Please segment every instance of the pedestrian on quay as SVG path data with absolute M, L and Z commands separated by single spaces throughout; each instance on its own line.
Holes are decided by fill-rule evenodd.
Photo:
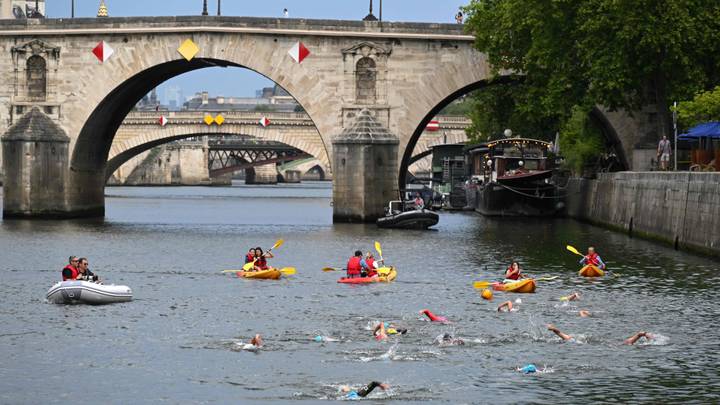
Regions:
M 660 168 L 664 171 L 668 170 L 669 160 L 670 162 L 671 148 L 671 144 L 665 134 L 659 142 L 657 150 L 657 157 L 660 163 Z
M 283 17 L 285 18 L 289 18 L 289 12 L 287 8 L 284 8 L 283 13 Z
M 464 17 L 462 12 L 460 10 L 455 17 L 457 25 L 458 24 L 463 24 L 463 21 Z

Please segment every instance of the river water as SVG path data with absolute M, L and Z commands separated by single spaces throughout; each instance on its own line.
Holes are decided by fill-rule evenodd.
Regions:
M 720 386 L 718 262 L 568 220 L 545 221 L 488 219 L 473 213 L 443 213 L 437 231 L 378 230 L 374 225 L 333 225 L 330 183 L 308 183 L 294 186 L 206 188 L 107 188 L 107 218 L 99 221 L 3 221 L 0 225 L 0 270 L 4 276 L 0 288 L 4 301 L 0 311 L 0 403 L 283 403 L 306 403 L 343 399 L 338 387 L 378 380 L 391 384 L 391 390 L 374 392 L 367 398 L 373 402 L 507 403 L 670 402 L 718 403 Z M 135 293 L 133 302 L 104 306 L 60 306 L 46 303 L 44 297 L 70 254 L 89 257 L 90 268 L 110 283 L 130 285 Z M 400 269 L 395 283 L 355 286 L 336 284 L 339 273 L 323 273 L 322 266 L 341 267 L 355 249 L 370 250 L 375 239 L 381 242 L 386 260 Z M 286 241 L 270 264 L 297 267 L 297 275 L 277 281 L 254 281 L 221 274 L 222 269 L 238 268 L 248 246 L 270 247 L 280 237 Z M 495 280 L 513 257 L 533 276 L 558 276 L 556 280 L 539 282 L 536 294 L 496 295 L 492 302 L 482 300 L 471 284 L 476 280 Z M 569 243 L 581 248 L 594 244 L 615 275 L 594 281 L 577 277 L 577 258 L 563 248 Z M 409 334 L 378 343 L 370 336 L 369 323 L 379 319 L 409 328 Z M 640 329 L 656 334 L 651 342 L 626 347 L 619 343 Z M 256 333 L 262 333 L 266 346 L 258 352 L 242 351 L 240 344 Z M 433 324 L 417 314 L 424 307 L 449 318 L 451 325 Z M 465 339 L 465 346 L 438 346 L 433 340 L 445 332 Z M 502 300 L 520 298 L 517 312 L 498 314 L 495 309 Z M 565 344 L 544 328 L 550 321 L 576 340 Z M 526 376 L 514 370 L 532 362 L 544 372 Z M 558 298 L 576 290 L 582 299 L 564 304 Z M 316 334 L 337 338 L 337 342 L 316 343 Z M 589 310 L 593 317 L 579 318 L 579 309 Z

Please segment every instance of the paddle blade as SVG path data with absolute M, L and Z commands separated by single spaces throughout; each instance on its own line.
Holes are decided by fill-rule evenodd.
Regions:
M 487 281 L 477 281 L 473 283 L 473 287 L 476 289 L 483 289 L 489 287 L 491 283 Z
M 554 280 L 558 278 L 558 276 L 550 276 L 552 277 L 548 277 L 536 278 L 535 281 L 549 281 Z
M 279 239 L 270 249 L 271 250 L 278 248 L 284 243 L 284 241 L 283 239 Z
M 296 273 L 296 269 L 292 267 L 288 267 L 280 269 L 280 272 L 285 275 L 292 275 Z
M 386 276 L 387 275 L 391 272 L 392 269 L 389 267 L 383 267 L 377 269 L 377 273 L 380 275 Z
M 256 260 L 254 260 L 251 262 L 246 263 L 243 267 L 243 271 L 244 269 L 246 271 L 252 269 L 254 267 Z
M 566 248 L 569 251 L 575 254 L 580 256 L 584 256 L 584 255 L 580 253 L 577 249 L 570 245 L 567 245 Z
M 337 271 L 338 269 L 330 267 L 325 267 L 323 268 L 322 269 L 323 272 Z
M 382 257 L 382 249 L 381 244 L 377 241 L 375 241 L 374 245 L 376 250 L 381 257 Z
M 226 269 L 228 270 L 223 270 L 222 273 L 233 273 L 238 272 L 241 270 L 233 269 Z

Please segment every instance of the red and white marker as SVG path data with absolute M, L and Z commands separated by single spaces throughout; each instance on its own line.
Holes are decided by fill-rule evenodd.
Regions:
M 168 119 L 164 116 L 160 116 L 158 123 L 163 127 L 168 123 Z
M 264 127 L 268 127 L 266 126 L 270 125 L 270 120 L 265 117 L 263 117 L 259 120 L 259 124 Z
M 105 41 L 101 41 L 92 51 L 92 52 L 97 58 L 102 64 L 109 59 L 114 52 L 114 51 Z
M 439 121 L 435 120 L 432 120 L 427 124 L 426 129 L 428 131 L 434 132 L 435 131 L 439 131 L 440 127 L 440 125 Z
M 297 42 L 290 50 L 288 53 L 297 63 L 302 63 L 305 58 L 310 55 L 310 51 L 306 48 L 302 42 Z

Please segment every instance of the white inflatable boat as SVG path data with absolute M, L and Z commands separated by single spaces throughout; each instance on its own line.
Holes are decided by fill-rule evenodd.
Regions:
M 50 303 L 61 304 L 86 304 L 97 305 L 132 301 L 132 291 L 129 287 L 120 285 L 106 285 L 83 281 L 78 281 L 65 281 L 59 282 L 52 286 L 47 293 L 46 298 Z

